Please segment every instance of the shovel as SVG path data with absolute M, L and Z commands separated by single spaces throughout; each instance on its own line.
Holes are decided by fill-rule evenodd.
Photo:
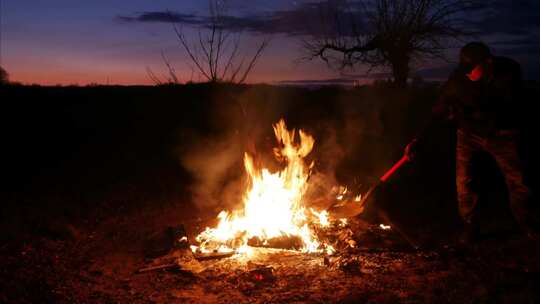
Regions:
M 393 165 L 391 169 L 386 172 L 382 177 L 380 177 L 378 182 L 369 188 L 365 195 L 361 197 L 360 201 L 341 201 L 332 205 L 327 211 L 334 217 L 339 218 L 344 218 L 353 217 L 358 215 L 363 212 L 364 208 L 368 201 L 370 197 L 379 187 L 381 185 L 387 181 L 393 174 L 396 171 L 406 163 L 409 161 L 409 157 L 405 154 L 398 162 Z

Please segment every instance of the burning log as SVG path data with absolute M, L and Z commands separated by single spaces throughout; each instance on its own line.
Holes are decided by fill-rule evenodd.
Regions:
M 195 252 L 194 255 L 195 259 L 199 261 L 209 260 L 214 259 L 218 259 L 225 258 L 233 256 L 237 252 L 233 251 L 227 252 L 221 252 L 216 251 L 212 252 Z
M 248 240 L 248 245 L 253 247 L 274 248 L 280 249 L 301 250 L 303 247 L 303 243 L 302 239 L 298 236 L 278 236 L 280 237 L 269 238 L 271 239 L 262 240 L 258 237 L 254 237 Z

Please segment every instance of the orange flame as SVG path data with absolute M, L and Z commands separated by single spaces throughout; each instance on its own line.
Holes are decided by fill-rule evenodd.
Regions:
M 309 225 L 329 226 L 327 211 L 318 212 L 312 209 L 308 213 L 302 199 L 307 189 L 309 173 L 313 163 L 308 166 L 304 163 L 304 158 L 312 151 L 315 141 L 313 137 L 301 130 L 298 132 L 300 141 L 295 143 L 295 130 L 288 131 L 283 119 L 273 126 L 274 133 L 280 147 L 273 149 L 276 158 L 286 163 L 285 169 L 273 173 L 265 168 L 259 170 L 255 166 L 252 158 L 247 152 L 244 156 L 244 165 L 250 181 L 249 189 L 245 192 L 243 209 L 231 212 L 223 211 L 218 215 L 219 223 L 216 228 L 207 228 L 195 239 L 200 243 L 199 247 L 193 246 L 192 250 L 206 252 L 214 250 L 222 252 L 232 251 L 243 252 L 248 251 L 247 241 L 255 236 L 263 242 L 276 237 L 290 236 L 299 237 L 302 241 L 302 251 L 309 252 L 333 252 L 332 246 L 325 246 L 318 241 Z

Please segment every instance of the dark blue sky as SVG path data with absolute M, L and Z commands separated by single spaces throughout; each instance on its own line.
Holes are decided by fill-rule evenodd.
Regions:
M 137 84 L 151 83 L 145 71 L 148 66 L 159 75 L 165 72 L 160 54 L 163 50 L 174 66 L 182 81 L 190 80 L 192 73 L 184 52 L 179 47 L 170 23 L 159 16 L 171 11 L 179 23 L 185 23 L 187 36 L 192 37 L 195 32 L 192 28 L 200 25 L 207 12 L 208 1 L 171 0 L 131 1 L 109 0 L 78 1 L 72 0 L 0 0 L 1 16 L 1 64 L 10 74 L 12 80 L 27 83 L 56 84 L 73 84 L 102 83 Z M 346 76 L 330 69 L 320 61 L 297 62 L 304 54 L 301 50 L 300 41 L 305 33 L 305 25 L 297 16 L 308 8 L 313 1 L 263 0 L 236 0 L 227 2 L 231 17 L 230 27 L 235 30 L 242 30 L 246 50 L 252 50 L 263 37 L 271 37 L 270 45 L 263 55 L 249 80 L 253 82 L 274 82 L 288 80 L 354 79 L 364 77 L 366 68 L 361 66 Z M 522 63 L 526 78 L 540 79 L 540 1 L 523 1 L 493 0 L 481 14 L 469 17 L 481 34 L 479 38 L 491 44 L 495 54 L 511 56 Z M 426 77 L 445 78 L 456 56 L 456 49 L 451 49 L 447 51 L 450 63 L 442 61 L 420 62 L 415 63 L 414 69 Z

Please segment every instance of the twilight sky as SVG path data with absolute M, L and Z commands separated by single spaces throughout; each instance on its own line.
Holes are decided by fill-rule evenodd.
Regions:
M 196 37 L 194 28 L 204 23 L 204 16 L 208 14 L 208 2 L 203 0 L 97 0 L 87 1 L 65 0 L 0 0 L 0 65 L 6 69 L 13 81 L 51 85 L 100 83 L 123 84 L 151 84 L 145 68 L 150 67 L 157 75 L 163 75 L 165 71 L 161 57 L 161 50 L 167 55 L 182 81 L 191 80 L 191 68 L 184 51 L 180 49 L 172 27 L 166 14 L 170 12 L 178 23 L 183 25 L 189 39 Z M 358 66 L 356 70 L 345 75 L 329 68 L 320 61 L 298 61 L 306 54 L 302 53 L 300 40 L 306 35 L 306 24 L 297 16 L 305 16 L 317 1 L 265 0 L 228 0 L 229 27 L 233 30 L 242 32 L 244 50 L 249 54 L 262 38 L 270 37 L 270 44 L 250 77 L 249 82 L 266 82 L 339 79 L 365 79 L 366 67 Z M 489 8 L 473 16 L 468 16 L 480 34 L 479 38 L 490 44 L 495 54 L 510 56 L 521 62 L 526 78 L 540 80 L 540 0 L 487 0 Z M 416 62 L 413 69 L 427 78 L 445 78 L 455 61 L 457 49 L 448 49 L 448 62 L 440 61 Z M 382 74 L 375 71 L 367 78 L 372 78 Z

